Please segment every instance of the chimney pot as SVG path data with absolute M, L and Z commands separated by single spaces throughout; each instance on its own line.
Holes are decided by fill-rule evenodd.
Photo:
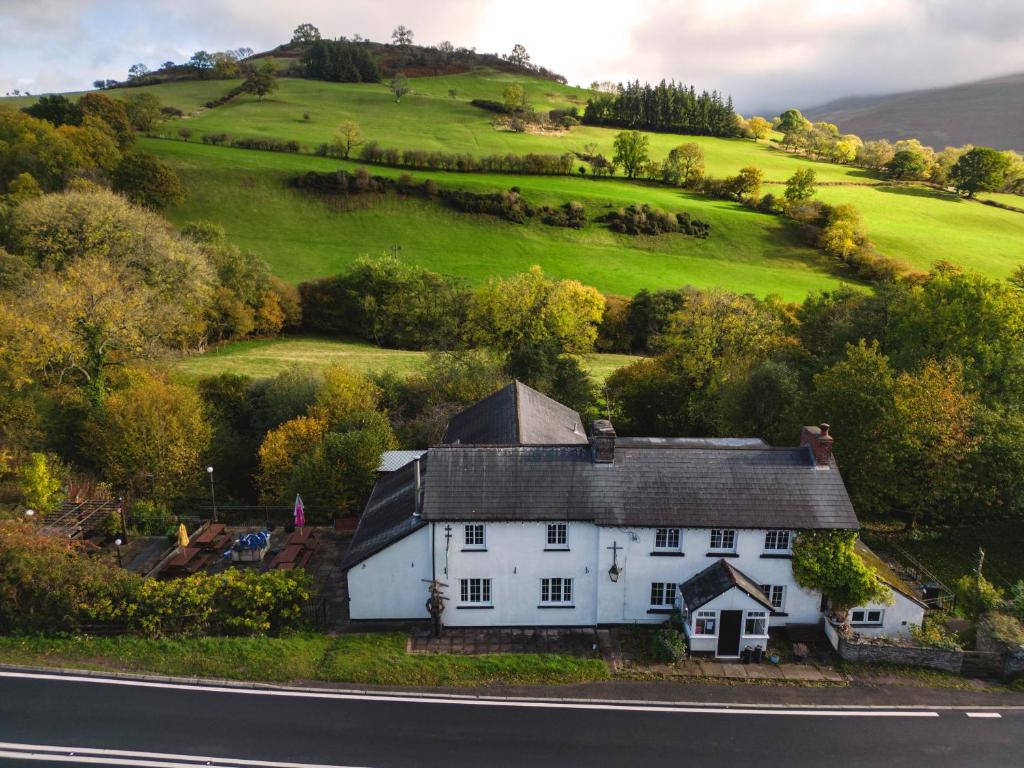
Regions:
M 593 422 L 591 428 L 591 437 L 592 457 L 594 463 L 610 464 L 614 463 L 614 456 L 616 436 L 614 428 L 608 419 L 598 419 Z
M 800 446 L 810 448 L 816 466 L 820 468 L 827 468 L 830 464 L 832 456 L 832 448 L 834 439 L 829 433 L 830 427 L 829 423 L 821 423 L 818 427 L 806 426 L 801 429 Z

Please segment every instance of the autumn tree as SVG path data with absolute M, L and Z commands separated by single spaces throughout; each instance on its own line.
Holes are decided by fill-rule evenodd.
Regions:
M 740 201 L 749 200 L 755 200 L 760 197 L 760 192 L 764 176 L 762 169 L 752 166 L 748 166 L 741 169 L 737 175 L 726 179 L 725 183 L 726 187 L 733 196 Z
M 212 434 L 201 399 L 192 387 L 169 383 L 152 374 L 132 370 L 127 384 L 109 393 L 86 427 L 87 450 L 107 477 L 119 487 L 127 488 L 137 495 L 163 500 L 179 498 L 197 487 L 202 476 L 202 458 Z
M 814 195 L 815 191 L 815 181 L 816 175 L 814 170 L 809 168 L 798 169 L 786 182 L 785 196 L 788 201 L 794 202 L 808 199 Z
M 858 165 L 874 170 L 882 170 L 894 157 L 895 151 L 890 142 L 884 139 L 864 142 L 857 150 L 855 160 Z
M 335 134 L 335 143 L 344 158 L 349 159 L 351 152 L 357 147 L 364 143 L 363 141 L 359 124 L 353 121 L 345 121 L 339 128 Z
M 755 141 L 766 139 L 771 135 L 772 125 L 768 120 L 760 116 L 754 116 L 747 121 L 747 129 L 751 138 Z
M 102 94 L 96 93 L 86 93 L 79 99 L 78 104 L 83 114 L 83 119 L 93 117 L 102 122 L 109 128 L 114 139 L 122 150 L 132 143 L 134 139 L 134 134 L 131 121 L 125 103 Z
M 161 120 L 161 104 L 159 99 L 155 94 L 147 92 L 132 93 L 124 99 L 127 114 L 133 128 L 137 131 L 149 131 Z
M 662 165 L 663 180 L 672 184 L 680 184 L 685 187 L 695 187 L 704 176 L 704 154 L 699 145 L 693 142 L 688 142 L 671 149 Z
M 615 136 L 614 145 L 615 154 L 613 159 L 614 163 L 623 167 L 628 178 L 634 179 L 649 158 L 649 137 L 638 131 L 622 131 Z
M 185 198 L 184 189 L 176 173 L 165 163 L 153 155 L 143 152 L 134 151 L 126 154 L 114 172 L 111 180 L 113 189 L 135 203 L 152 209 L 159 210 L 182 203 Z
M 528 103 L 526 91 L 520 83 L 512 83 L 505 87 L 503 91 L 503 103 L 507 112 L 514 114 L 528 110 Z

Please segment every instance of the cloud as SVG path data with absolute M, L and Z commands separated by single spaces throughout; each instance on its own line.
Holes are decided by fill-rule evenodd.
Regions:
M 0 5 L 0 91 L 27 87 L 34 92 L 81 88 L 101 77 L 124 77 L 129 66 L 138 61 L 154 66 L 167 59 L 181 61 L 196 49 L 219 50 L 247 45 L 261 51 L 285 41 L 296 24 L 310 20 L 327 36 L 360 34 L 383 41 L 400 22 L 415 29 L 417 42 L 431 44 L 445 39 L 483 51 L 508 51 L 517 41 L 526 45 L 534 61 L 566 75 L 572 83 L 636 78 L 655 81 L 665 77 L 732 94 L 739 109 L 745 113 L 774 111 L 788 105 L 808 106 L 845 95 L 879 93 L 936 86 L 1024 70 L 1024 3 L 1014 0 L 843 0 L 636 0 L 632 2 L 551 0 L 440 0 L 424 1 L 318 0 L 288 4 L 275 0 L 181 0 L 160 5 L 119 0 L 4 0 Z

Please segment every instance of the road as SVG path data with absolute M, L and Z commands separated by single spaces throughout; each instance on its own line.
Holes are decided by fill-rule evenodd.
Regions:
M 1021 766 L 1024 762 L 1024 708 L 821 708 L 645 704 L 638 702 L 561 702 L 553 700 L 447 698 L 428 694 L 385 695 L 319 691 L 243 689 L 81 677 L 65 677 L 1 671 L 0 676 L 0 768 L 10 765 L 120 765 L 177 768 L 184 766 L 439 766 L 461 768 L 604 766 L 742 766 L 798 768 L 804 766 L 922 766 Z

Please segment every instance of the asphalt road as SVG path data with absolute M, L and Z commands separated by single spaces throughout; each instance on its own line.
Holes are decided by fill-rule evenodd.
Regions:
M 292 691 L 267 691 L 38 676 L 22 677 L 0 671 L 0 766 L 31 765 L 233 766 L 272 765 L 389 766 L 431 766 L 483 768 L 569 766 L 750 766 L 754 768 L 815 766 L 928 766 L 1024 766 L 1024 709 L 937 708 L 887 709 L 772 708 L 556 702 L 549 700 L 455 700 L 416 694 L 393 696 Z

